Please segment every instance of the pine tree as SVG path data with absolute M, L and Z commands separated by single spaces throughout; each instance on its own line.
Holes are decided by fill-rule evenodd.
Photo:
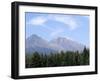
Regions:
M 31 59 L 32 60 L 32 64 L 31 67 L 40 67 L 41 66 L 40 57 L 39 53 L 38 52 L 34 52 Z
M 84 47 L 83 54 L 83 64 L 85 65 L 89 64 L 89 51 L 90 50 L 86 49 L 86 47 Z

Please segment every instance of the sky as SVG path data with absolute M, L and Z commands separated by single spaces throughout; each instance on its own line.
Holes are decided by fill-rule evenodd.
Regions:
M 64 37 L 78 42 L 84 45 L 89 46 L 89 16 L 87 15 L 83 15 L 67 14 L 63 14 L 55 13 L 57 14 L 51 13 L 38 13 L 30 12 L 26 12 L 25 15 L 25 24 L 26 38 L 30 37 L 31 35 L 35 34 L 39 36 L 48 41 L 49 41 L 55 38 L 60 37 Z

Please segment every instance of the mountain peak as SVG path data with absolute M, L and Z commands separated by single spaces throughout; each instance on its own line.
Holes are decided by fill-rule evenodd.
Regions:
M 58 37 L 57 40 L 66 40 L 66 38 L 64 37 Z
M 47 41 L 41 37 L 37 35 L 34 34 L 32 35 L 26 39 L 26 48 L 32 47 L 36 48 L 34 47 L 49 47 L 48 41 Z
M 40 37 L 35 34 L 33 34 L 26 39 L 40 39 Z
M 78 51 L 76 50 L 82 51 L 84 47 L 84 46 L 79 43 L 77 43 L 77 42 L 67 38 L 63 37 L 58 37 L 54 39 L 49 42 L 44 39 L 41 37 L 34 34 L 32 35 L 28 38 L 26 40 L 26 49 L 30 51 L 30 50 L 33 51 L 40 51 L 44 53 L 48 53 L 52 52 L 57 51 L 59 52 L 63 50 L 64 51 Z
M 59 43 L 57 44 L 69 42 L 73 40 L 63 37 L 58 37 L 50 41 L 52 42 Z

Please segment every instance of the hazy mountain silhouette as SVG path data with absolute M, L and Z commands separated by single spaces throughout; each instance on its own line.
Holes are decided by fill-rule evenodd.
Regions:
M 84 49 L 84 45 L 81 44 L 77 42 L 70 39 L 65 38 L 63 37 L 59 37 L 55 39 L 52 39 L 52 40 L 48 42 L 48 41 L 36 35 L 31 35 L 31 36 L 27 38 L 25 43 L 26 43 L 25 49 L 26 53 L 29 53 L 30 54 L 36 51 L 40 53 L 50 54 L 52 52 L 53 54 L 53 52 L 68 51 L 78 51 L 76 50 L 81 51 Z
M 31 35 L 30 37 L 26 39 L 26 48 L 25 46 L 26 50 L 25 48 L 26 53 L 30 53 L 28 54 L 35 52 L 36 51 L 40 53 L 46 53 L 55 52 L 55 50 L 51 48 L 48 42 L 42 38 L 36 35 Z
M 64 51 L 77 51 L 75 50 L 82 51 L 84 49 L 84 45 L 81 44 L 76 42 L 77 41 L 73 41 L 73 40 L 62 37 L 57 37 L 59 38 L 54 39 L 51 41 L 50 42 L 53 48 L 58 50 L 59 51 L 63 50 Z

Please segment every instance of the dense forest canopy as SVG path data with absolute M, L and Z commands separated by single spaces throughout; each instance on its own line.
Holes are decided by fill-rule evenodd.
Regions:
M 74 51 L 68 51 L 64 52 L 62 51 L 59 53 L 55 53 L 45 54 L 41 53 L 41 54 L 37 52 L 37 51 L 31 54 L 26 54 L 25 59 L 25 67 L 28 68 L 44 67 L 50 67 L 65 66 L 74 66 L 85 65 L 89 65 L 89 48 L 88 50 L 85 46 L 84 49 L 82 52 L 76 51 L 72 52 Z

